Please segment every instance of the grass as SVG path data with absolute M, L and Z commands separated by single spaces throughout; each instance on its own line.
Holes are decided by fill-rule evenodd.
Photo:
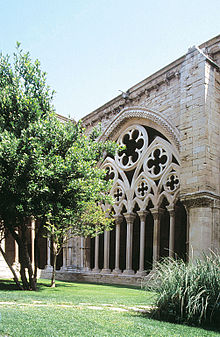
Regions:
M 161 318 L 166 318 L 173 322 L 191 324 L 199 326 L 199 325 L 220 326 L 220 255 L 211 252 L 209 255 L 204 255 L 202 259 L 196 259 L 187 264 L 181 260 L 175 260 L 170 258 L 166 258 L 157 264 L 156 268 L 154 269 L 153 280 L 146 285 L 146 290 L 157 291 L 158 295 L 156 305 L 157 303 L 157 309 L 155 313 Z
M 32 336 L 36 337 L 57 336 L 97 337 L 100 336 L 142 336 L 166 336 L 191 337 L 220 336 L 217 331 L 198 328 L 164 322 L 152 319 L 147 315 L 138 311 L 147 310 L 146 306 L 152 306 L 155 302 L 155 294 L 133 287 L 128 287 L 108 285 L 99 285 L 80 283 L 61 282 L 57 281 L 57 287 L 52 290 L 49 286 L 49 281 L 43 279 L 39 283 L 39 289 L 37 292 L 23 291 L 16 290 L 13 282 L 0 280 L 0 312 L 1 316 L 0 327 L 0 336 L 12 336 L 21 337 Z

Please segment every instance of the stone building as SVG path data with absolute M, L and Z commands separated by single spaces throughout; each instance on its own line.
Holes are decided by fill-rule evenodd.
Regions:
M 153 267 L 155 261 L 165 256 L 179 256 L 186 260 L 209 253 L 210 249 L 219 251 L 220 245 L 220 71 L 220 35 L 196 47 L 190 48 L 186 54 L 144 80 L 83 118 L 83 122 L 88 132 L 100 122 L 102 127 L 102 140 L 111 139 L 126 145 L 126 149 L 118 153 L 114 158 L 107 157 L 102 165 L 107 171 L 108 177 L 113 180 L 112 194 L 115 200 L 113 207 L 116 225 L 112 231 L 107 231 L 94 239 L 73 238 L 63 250 L 59 266 L 57 277 L 63 279 L 135 284 L 141 280 Z M 42 277 L 48 277 L 51 270 L 49 246 L 42 242 Z M 10 250 L 16 252 L 15 244 Z

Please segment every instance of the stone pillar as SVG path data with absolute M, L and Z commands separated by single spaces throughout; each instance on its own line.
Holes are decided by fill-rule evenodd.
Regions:
M 84 260 L 83 264 L 84 266 L 84 271 L 89 272 L 91 271 L 90 262 L 90 253 L 91 239 L 92 238 L 88 237 L 84 239 L 84 254 L 83 252 Z
M 62 271 L 66 271 L 67 267 L 67 250 L 66 246 L 67 245 L 63 246 L 63 264 L 60 270 Z
M 17 243 L 15 240 L 15 254 L 14 261 L 15 265 L 19 265 L 19 248 Z
M 133 223 L 136 216 L 136 214 L 131 212 L 127 213 L 125 213 L 123 214 L 126 220 L 127 224 L 127 231 L 126 250 L 126 268 L 123 273 L 123 274 L 128 275 L 133 275 L 134 273 L 134 271 L 132 269 L 132 254 L 133 228 Z
M 115 235 L 115 267 L 113 271 L 113 274 L 117 274 L 116 275 L 121 273 L 121 271 L 119 267 L 120 248 L 120 226 L 123 220 L 123 216 L 121 215 L 115 215 L 115 230 L 116 228 Z
M 12 266 L 15 270 L 19 270 L 19 248 L 17 243 L 15 239 L 14 242 L 14 261 L 12 265 Z M 18 230 L 16 230 L 17 235 L 18 234 Z
M 31 259 L 32 267 L 34 270 L 34 252 L 35 254 L 34 249 L 35 233 L 35 220 L 32 216 L 31 219 L 31 227 L 30 225 L 31 233 Z
M 51 261 L 51 241 L 49 235 L 47 238 L 47 265 L 45 267 L 46 270 L 50 271 L 52 270 Z
M 80 239 L 80 266 L 81 270 L 84 270 L 85 266 L 85 257 L 84 259 L 85 251 L 84 253 L 85 249 L 85 245 L 84 240 L 85 240 L 82 236 Z
M 144 269 L 144 257 L 145 239 L 145 223 L 146 217 L 149 212 L 147 211 L 137 211 L 138 214 L 140 218 L 140 249 L 139 266 L 139 271 L 138 269 L 137 274 L 138 276 L 142 276 L 146 275 L 146 271 Z
M 162 209 L 158 208 L 152 208 L 150 210 L 153 216 L 154 221 L 154 225 L 153 242 L 153 265 L 159 260 L 160 248 L 160 218 L 163 211 Z
M 70 239 L 68 240 L 67 253 L 67 268 L 70 269 L 72 268 L 72 239 Z
M 95 238 L 95 264 L 93 269 L 92 272 L 97 273 L 101 272 L 100 271 L 99 266 L 99 238 L 98 234 Z
M 188 229 L 189 251 L 189 259 L 203 258 L 204 254 L 210 254 L 210 248 L 215 251 L 219 251 L 220 246 L 219 237 L 219 218 L 216 218 L 216 215 L 220 214 L 220 204 L 219 199 L 215 195 L 210 192 L 205 191 L 203 192 L 198 191 L 197 193 L 189 195 L 182 196 L 182 201 L 187 210 L 188 222 Z
M 63 264 L 62 269 L 66 269 L 67 265 L 67 249 L 65 245 L 63 248 Z
M 101 272 L 104 274 L 108 274 L 111 273 L 111 269 L 110 271 L 109 266 L 110 249 L 110 231 L 105 230 L 104 233 L 104 267 Z
M 174 257 L 174 252 L 175 228 L 175 212 L 174 205 L 169 205 L 171 206 L 167 206 L 167 209 L 169 213 L 170 217 L 170 222 L 169 239 L 169 257 Z

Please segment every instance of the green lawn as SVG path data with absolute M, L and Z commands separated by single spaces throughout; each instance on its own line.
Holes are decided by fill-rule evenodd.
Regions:
M 30 336 L 34 337 L 59 336 L 81 336 L 85 337 L 112 336 L 158 336 L 164 336 L 168 337 L 172 336 L 187 337 L 220 336 L 219 332 L 163 322 L 151 319 L 147 315 L 142 313 L 141 310 L 147 311 L 154 303 L 154 295 L 148 292 L 132 287 L 87 284 L 64 282 L 57 282 L 57 287 L 53 289 L 49 288 L 49 281 L 43 279 L 39 283 L 39 290 L 36 292 L 22 291 L 16 290 L 13 282 L 0 280 L 0 312 L 1 316 L 0 327 L 0 336 L 10 336 L 23 337 Z

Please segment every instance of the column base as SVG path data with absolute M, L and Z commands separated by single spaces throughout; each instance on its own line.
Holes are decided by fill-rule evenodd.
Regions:
M 100 273 L 100 269 L 95 269 L 95 268 L 90 271 L 93 273 Z
M 134 275 L 134 270 L 130 269 L 126 270 L 124 270 L 123 273 L 123 275 Z
M 20 263 L 16 262 L 15 261 L 12 265 L 12 267 L 15 271 L 19 271 L 20 269 Z
M 117 275 L 122 273 L 122 272 L 119 268 L 115 268 L 112 272 L 112 274 Z
M 111 274 L 111 269 L 107 269 L 103 268 L 101 271 L 101 274 Z
M 81 271 L 87 273 L 88 273 L 92 272 L 91 268 L 87 267 L 83 267 Z
M 44 269 L 44 270 L 48 272 L 52 272 L 53 271 L 53 267 L 50 265 L 46 265 Z
M 148 273 L 144 270 L 138 270 L 136 274 L 136 276 L 146 276 L 147 274 Z

